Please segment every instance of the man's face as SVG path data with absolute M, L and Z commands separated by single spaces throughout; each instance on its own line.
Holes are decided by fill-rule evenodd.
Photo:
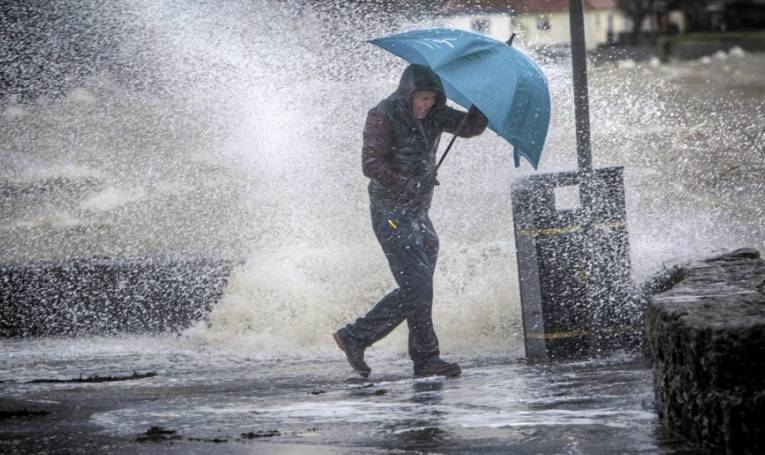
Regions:
M 412 98 L 412 107 L 414 116 L 418 119 L 422 119 L 426 117 L 436 101 L 437 93 L 433 91 L 423 90 L 418 90 L 413 93 Z

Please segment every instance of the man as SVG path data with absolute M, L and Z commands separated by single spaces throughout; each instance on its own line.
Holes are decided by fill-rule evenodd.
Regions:
M 443 88 L 439 77 L 428 68 L 420 65 L 410 65 L 403 73 L 397 90 L 368 112 L 363 135 L 362 161 L 363 173 L 371 179 L 368 188 L 373 229 L 389 263 L 390 268 L 399 287 L 380 300 L 366 315 L 334 333 L 334 338 L 353 369 L 364 378 L 372 372 L 364 360 L 364 349 L 384 337 L 406 319 L 409 330 L 409 354 L 414 364 L 414 377 L 437 375 L 452 377 L 462 373 L 459 365 L 442 360 L 432 322 L 433 276 L 436 264 L 439 241 L 428 214 L 436 179 L 436 153 L 442 131 L 457 133 L 463 138 L 481 134 L 489 121 L 475 107 L 466 113 L 447 107 Z

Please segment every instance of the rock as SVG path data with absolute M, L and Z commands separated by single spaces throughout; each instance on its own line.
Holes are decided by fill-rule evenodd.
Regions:
M 24 419 L 34 417 L 40 417 L 48 415 L 50 413 L 47 411 L 40 411 L 23 409 L 17 410 L 4 410 L 0 409 L 0 420 L 7 419 Z
M 137 442 L 160 442 L 176 440 L 180 440 L 182 436 L 176 435 L 176 430 L 168 430 L 162 427 L 156 426 L 151 426 L 146 432 L 139 435 L 136 439 Z
M 737 261 L 743 259 L 760 259 L 760 254 L 758 250 L 751 248 L 741 248 L 731 252 L 720 255 L 705 260 L 703 261 L 708 263 L 722 261 Z
M 83 378 L 84 377 L 65 379 L 37 379 L 25 382 L 30 384 L 49 383 L 98 383 L 109 382 L 126 381 L 150 378 L 158 375 L 154 372 L 143 373 L 133 372 L 133 375 L 120 375 L 114 376 L 110 375 L 104 376 L 94 375 Z
M 248 439 L 267 438 L 276 436 L 280 436 L 282 434 L 277 430 L 266 430 L 262 431 L 250 432 L 240 434 L 242 439 Z
M 234 264 L 231 260 L 199 257 L 151 257 L 127 259 L 97 258 L 45 260 L 0 264 L 0 336 L 7 337 L 23 336 L 174 332 L 182 330 L 206 316 L 220 297 Z
M 682 267 L 682 273 L 674 274 L 679 280 L 667 289 L 651 297 L 646 311 L 647 339 L 652 357 L 657 410 L 660 420 L 671 430 L 716 453 L 737 454 L 765 453 L 765 427 L 761 418 L 765 413 L 765 277 L 765 263 L 755 249 L 743 249 Z

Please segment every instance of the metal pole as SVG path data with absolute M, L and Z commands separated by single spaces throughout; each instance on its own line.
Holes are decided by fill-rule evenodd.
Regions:
M 584 21 L 582 0 L 569 0 L 570 9 L 569 13 L 570 17 L 572 61 L 575 113 L 578 170 L 580 178 L 579 185 L 583 227 L 588 239 L 590 238 L 592 219 L 592 165 L 590 137 L 589 107 L 586 56 L 586 48 L 584 30 Z
M 570 9 L 569 11 L 570 19 L 572 61 L 575 115 L 580 200 L 582 209 L 580 221 L 582 225 L 583 241 L 582 245 L 584 260 L 584 281 L 586 308 L 589 314 L 589 331 L 592 337 L 596 328 L 596 318 L 593 312 L 597 311 L 592 280 L 593 279 L 595 250 L 592 207 L 593 181 L 590 135 L 589 108 L 586 56 L 586 47 L 584 29 L 583 0 L 569 0 Z M 597 342 L 595 338 L 590 338 L 590 349 L 593 356 L 597 351 Z
M 575 111 L 578 167 L 580 172 L 587 182 L 587 187 L 589 191 L 589 180 L 591 180 L 592 166 L 590 139 L 588 88 L 586 60 L 586 50 L 584 30 L 584 22 L 582 0 L 569 0 L 570 10 L 571 44 Z M 582 206 L 586 209 L 590 208 L 589 194 L 582 194 L 588 201 L 582 200 Z

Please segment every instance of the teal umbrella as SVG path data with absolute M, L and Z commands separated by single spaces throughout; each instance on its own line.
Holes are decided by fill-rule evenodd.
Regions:
M 369 41 L 411 63 L 427 66 L 440 77 L 448 98 L 466 108 L 475 105 L 489 118 L 489 128 L 514 146 L 514 158 L 516 167 L 520 165 L 520 156 L 526 158 L 536 170 L 548 130 L 550 114 L 550 99 L 547 81 L 541 69 L 527 56 L 510 45 L 483 35 L 456 29 L 433 28 L 407 32 L 374 39 Z

